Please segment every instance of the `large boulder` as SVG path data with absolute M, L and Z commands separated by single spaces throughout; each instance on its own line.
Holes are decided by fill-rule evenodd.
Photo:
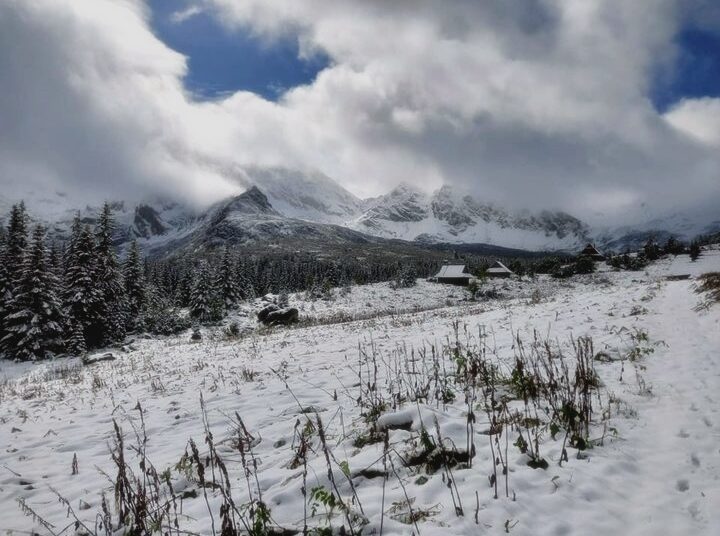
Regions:
M 269 304 L 264 307 L 259 311 L 257 313 L 257 317 L 260 322 L 267 323 L 267 318 L 270 313 L 276 312 L 280 310 L 278 306 L 274 304 Z
M 288 325 L 298 321 L 299 313 L 298 309 L 294 308 L 285 308 L 281 309 L 276 306 L 273 310 L 268 310 L 268 306 L 258 313 L 258 319 L 266 325 Z

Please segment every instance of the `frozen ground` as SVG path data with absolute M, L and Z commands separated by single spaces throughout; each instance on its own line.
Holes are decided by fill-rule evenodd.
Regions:
M 206 333 L 202 343 L 189 343 L 189 335 L 159 340 L 138 340 L 116 360 L 83 367 L 73 360 L 33 365 L 0 362 L 0 527 L 4 534 L 60 534 L 70 523 L 52 488 L 68 500 L 75 512 L 92 526 L 104 492 L 111 505 L 114 490 L 102 470 L 114 478 L 117 471 L 110 458 L 114 418 L 124 431 L 126 446 L 135 445 L 141 406 L 147 435 L 146 454 L 159 471 L 176 466 L 190 437 L 205 451 L 200 395 L 204 397 L 209 425 L 228 468 L 236 503 L 247 502 L 247 487 L 233 439 L 238 413 L 253 437 L 252 447 L 259 464 L 257 484 L 277 526 L 303 530 L 302 466 L 294 467 L 295 425 L 321 417 L 332 456 L 341 464 L 332 468 L 341 497 L 368 520 L 364 533 L 401 534 L 438 534 L 503 533 L 531 535 L 598 534 L 720 534 L 720 306 L 698 311 L 692 280 L 668 281 L 666 275 L 720 271 L 720 251 L 713 249 L 691 264 L 686 256 L 660 262 L 641 273 L 601 273 L 568 281 L 498 282 L 504 298 L 466 303 L 461 289 L 422 282 L 413 289 L 394 291 L 384 284 L 355 289 L 331 302 L 291 300 L 311 322 L 293 329 L 255 330 L 238 339 L 228 339 L 220 332 Z M 602 357 L 594 364 L 601 383 L 593 434 L 596 446 L 583 452 L 568 448 L 569 460 L 559 467 L 563 444 L 544 432 L 539 448 L 549 468 L 532 470 L 514 443 L 518 432 L 509 431 L 507 495 L 503 476 L 498 500 L 489 484 L 493 463 L 485 414 L 479 410 L 473 437 L 477 453 L 470 468 L 455 467 L 451 472 L 458 493 L 452 497 L 444 470 L 429 474 L 423 467 L 404 467 L 401 461 L 416 450 L 422 425 L 435 435 L 435 418 L 443 435 L 464 449 L 466 441 L 467 406 L 461 392 L 449 404 L 404 402 L 378 419 L 380 427 L 412 423 L 410 430 L 394 429 L 388 435 L 396 473 L 391 472 L 386 483 L 365 469 L 383 470 L 383 443 L 354 446 L 369 427 L 356 402 L 362 390 L 357 369 L 367 371 L 368 355 L 377 356 L 379 392 L 392 389 L 401 368 L 426 366 L 432 354 L 453 346 L 455 328 L 466 345 L 484 343 L 490 359 L 508 374 L 514 363 L 517 332 L 528 345 L 535 331 L 571 356 L 571 337 L 590 336 Z M 183 527 L 201 534 L 212 534 L 209 505 L 218 534 L 220 493 L 208 489 L 208 504 L 200 492 L 181 501 Z M 311 437 L 306 486 L 331 488 L 320 442 Z M 320 504 L 309 525 L 340 527 L 344 515 L 336 510 L 330 518 Z M 177 494 L 195 490 L 198 484 L 173 468 L 170 472 Z M 22 512 L 18 498 L 53 525 L 50 529 Z M 463 517 L 457 517 L 452 498 L 462 503 Z M 358 499 L 350 501 L 353 491 L 343 472 L 350 474 Z M 136 464 L 136 454 L 127 449 L 128 462 Z M 73 455 L 77 455 L 77 474 L 72 475 Z M 238 317 L 244 326 L 252 323 L 251 317 Z M 342 323 L 327 323 L 340 312 Z M 408 523 L 410 514 L 417 518 L 417 526 Z M 624 359 L 634 350 L 639 359 Z

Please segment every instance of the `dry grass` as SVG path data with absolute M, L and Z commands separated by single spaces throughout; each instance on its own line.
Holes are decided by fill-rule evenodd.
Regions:
M 720 302 L 720 272 L 708 272 L 698 277 L 698 283 L 696 289 L 697 293 L 705 294 L 705 302 L 698 307 L 700 308 L 706 308 L 711 306 L 712 304 Z

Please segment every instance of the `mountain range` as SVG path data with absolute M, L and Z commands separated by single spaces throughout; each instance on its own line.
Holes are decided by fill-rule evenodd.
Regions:
M 662 241 L 671 236 L 687 240 L 696 235 L 720 231 L 720 219 L 691 217 L 677 214 L 667 218 L 651 220 L 643 225 L 598 229 L 565 212 L 545 210 L 535 213 L 527 211 L 511 211 L 446 185 L 430 194 L 404 182 L 382 196 L 361 200 L 330 178 L 320 173 L 307 173 L 281 168 L 239 168 L 227 173 L 245 192 L 200 210 L 178 201 L 151 199 L 139 204 L 117 201 L 112 203 L 117 223 L 116 242 L 121 245 L 135 238 L 150 253 L 163 254 L 184 247 L 198 248 L 228 243 L 242 247 L 284 247 L 323 250 L 329 243 L 338 248 L 349 244 L 381 247 L 384 241 L 403 242 L 426 246 L 436 244 L 472 244 L 528 251 L 575 251 L 587 242 L 618 251 L 639 246 L 651 235 Z M 93 224 L 98 207 L 72 207 L 70 200 L 60 194 L 40 199 L 26 199 L 30 214 L 49 226 L 50 233 L 61 240 L 67 238 L 72 220 L 77 212 L 86 223 Z M 6 214 L 11 200 L 0 200 L 0 209 Z

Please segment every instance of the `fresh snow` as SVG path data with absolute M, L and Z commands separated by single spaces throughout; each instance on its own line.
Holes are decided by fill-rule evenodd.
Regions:
M 580 460 L 571 448 L 569 461 L 559 468 L 560 444 L 545 436 L 540 449 L 550 464 L 547 470 L 529 468 L 515 446 L 509 446 L 509 485 L 516 498 L 494 498 L 488 482 L 492 461 L 482 416 L 475 427 L 477 452 L 472 468 L 453 471 L 466 516 L 457 518 L 441 472 L 429 476 L 426 484 L 417 483 L 418 474 L 397 465 L 412 506 L 428 514 L 418 525 L 421 534 L 506 533 L 522 535 L 606 534 L 720 534 L 720 305 L 699 311 L 693 280 L 667 281 L 665 275 L 720 271 L 720 250 L 706 251 L 695 264 L 685 256 L 660 261 L 643 272 L 603 272 L 562 281 L 551 280 L 490 282 L 502 295 L 497 299 L 469 303 L 462 289 L 422 281 L 414 288 L 393 290 L 387 283 L 354 288 L 332 301 L 307 301 L 300 295 L 289 297 L 306 321 L 296 328 L 248 329 L 255 324 L 247 309 L 231 319 L 242 323 L 248 334 L 238 339 L 228 339 L 221 329 L 204 331 L 203 342 L 191 344 L 189 332 L 176 337 L 138 340 L 115 352 L 117 360 L 82 366 L 76 358 L 36 364 L 0 362 L 0 528 L 3 534 L 49 533 L 20 510 L 16 501 L 21 498 L 61 533 L 71 522 L 51 489 L 56 489 L 91 526 L 103 491 L 112 505 L 112 486 L 100 471 L 115 475 L 109 452 L 113 418 L 124 429 L 126 445 L 134 444 L 141 406 L 148 436 L 147 455 L 160 471 L 177 463 L 190 437 L 203 449 L 203 428 L 199 399 L 204 396 L 210 426 L 230 471 L 236 502 L 243 502 L 246 492 L 242 470 L 230 445 L 232 416 L 236 411 L 259 442 L 252 448 L 259 461 L 258 480 L 274 520 L 284 527 L 302 528 L 303 510 L 299 469 L 289 469 L 295 422 L 304 417 L 299 408 L 316 410 L 323 420 L 334 456 L 347 463 L 351 475 L 366 467 L 378 467 L 383 445 L 353 446 L 352 440 L 365 427 L 356 404 L 358 351 L 375 351 L 386 364 L 411 353 L 417 357 L 453 337 L 453 322 L 463 334 L 485 332 L 498 364 L 506 371 L 512 365 L 515 333 L 529 341 L 535 329 L 569 350 L 570 336 L 592 336 L 596 350 L 616 356 L 628 348 L 628 336 L 640 328 L 648 333 L 652 353 L 633 363 L 626 361 L 596 362 L 604 393 L 612 394 L 611 416 L 604 444 L 583 452 Z M 461 398 L 443 408 L 409 403 L 380 417 L 395 448 L 403 449 L 422 423 L 433 431 L 436 418 L 443 434 L 464 446 L 466 407 Z M 369 523 L 363 533 L 379 533 L 383 479 L 355 476 L 353 480 Z M 402 523 L 404 489 L 393 475 L 387 483 L 383 534 L 411 534 L 414 526 Z M 201 495 L 182 504 L 186 529 L 211 534 L 207 507 Z M 320 450 L 309 461 L 308 486 L 328 483 Z M 173 472 L 178 493 L 193 484 Z M 338 482 L 346 500 L 351 491 L 337 470 Z M 79 474 L 71 476 L 71 463 L 77 453 Z M 219 496 L 211 492 L 209 502 L 217 511 Z M 475 525 L 476 491 L 479 509 Z

